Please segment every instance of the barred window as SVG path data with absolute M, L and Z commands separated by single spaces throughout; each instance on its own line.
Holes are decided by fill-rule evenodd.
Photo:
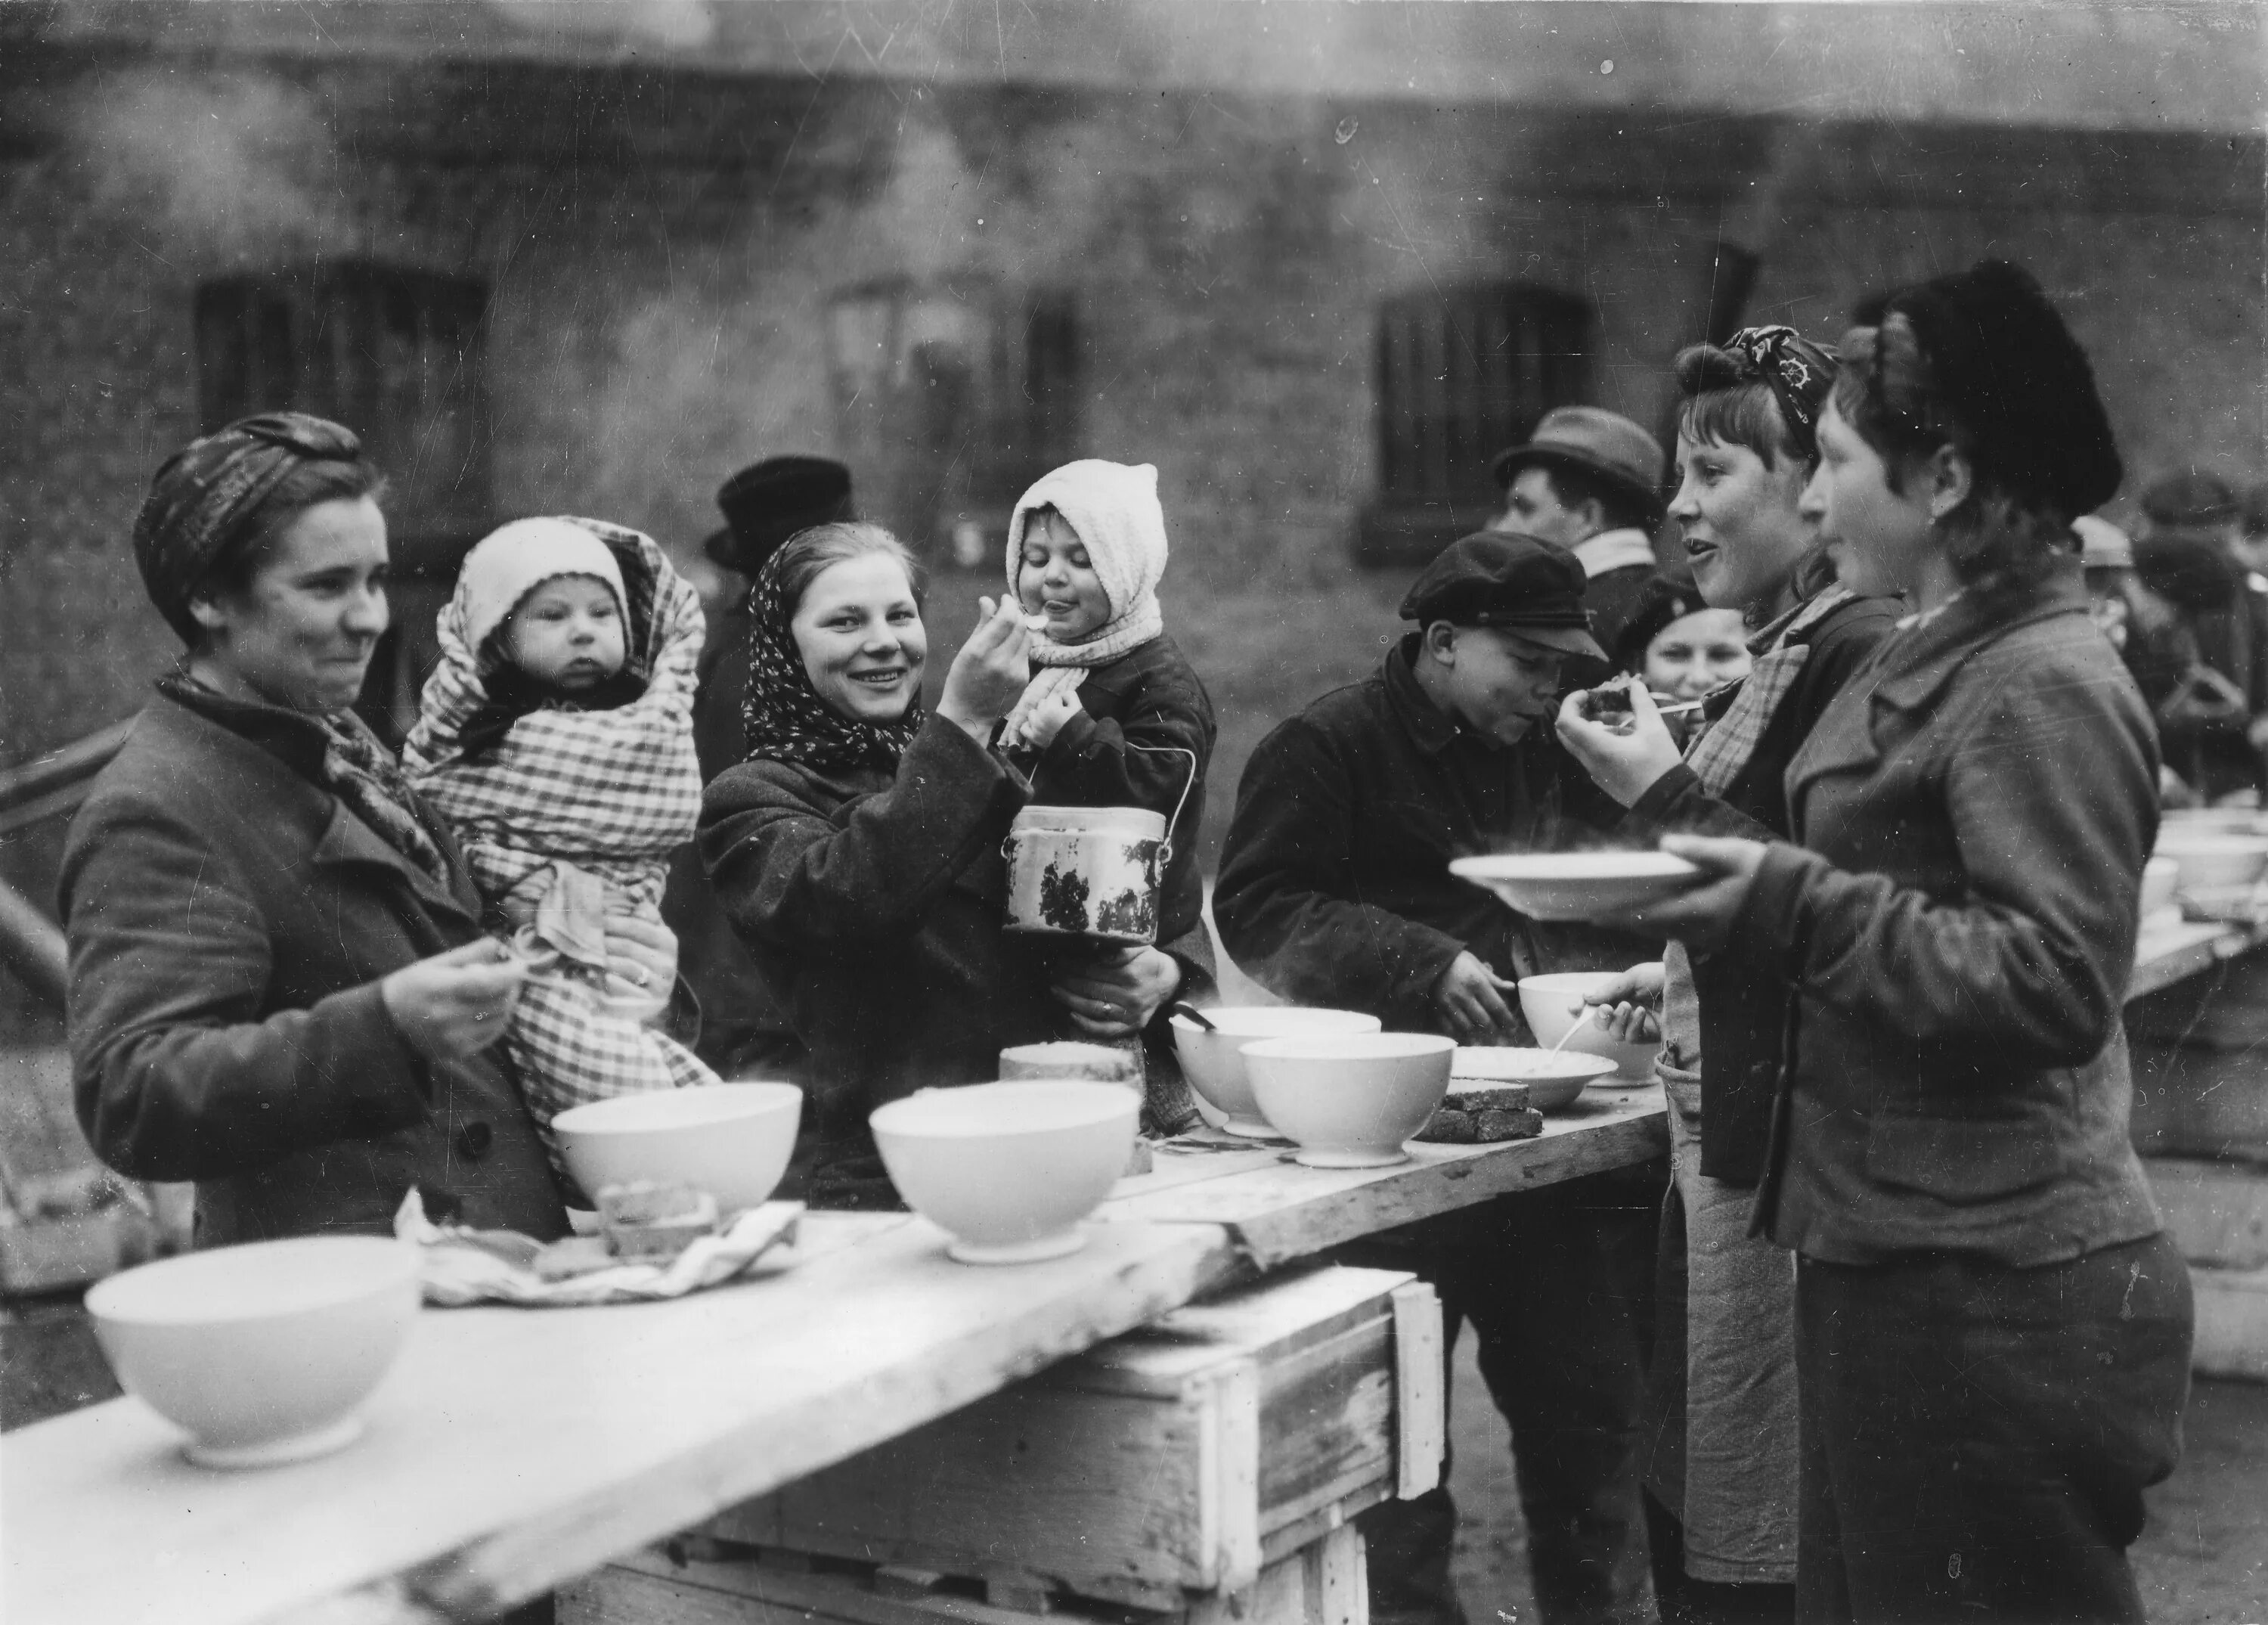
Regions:
M 1369 563 L 1425 557 L 1455 536 L 1486 522 L 1502 504 L 1488 464 L 1495 454 L 1526 439 L 1541 416 L 1553 407 L 1585 399 L 1589 385 L 1593 313 L 1587 302 L 1573 294 L 1521 283 L 1491 283 L 1411 292 L 1388 300 L 1380 310 L 1375 345 L 1379 468 L 1378 501 L 1364 514 L 1357 553 Z
M 206 432 L 247 414 L 296 409 L 333 419 L 354 430 L 389 483 L 385 503 L 393 561 L 394 624 L 373 661 L 361 709 L 376 730 L 394 743 L 415 720 L 420 686 L 438 654 L 431 625 L 465 551 L 493 522 L 485 348 L 486 288 L 477 281 L 356 260 L 333 260 L 205 282 L 196 291 L 194 316 L 200 421 Z
M 1057 289 L 1012 289 L 980 277 L 951 277 L 933 281 L 891 278 L 841 290 L 828 301 L 828 351 L 839 442 L 858 480 L 862 506 L 935 561 L 991 566 L 1013 501 L 1038 476 L 1079 454 L 1082 374 L 1079 325 L 1074 296 Z

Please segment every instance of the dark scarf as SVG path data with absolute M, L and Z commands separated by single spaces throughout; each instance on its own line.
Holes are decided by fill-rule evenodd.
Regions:
M 461 759 L 471 761 L 481 759 L 502 742 L 519 719 L 539 710 L 612 711 L 642 698 L 649 684 L 646 677 L 629 665 L 590 690 L 570 693 L 535 677 L 509 661 L 500 661 L 485 673 L 482 683 L 487 700 L 459 733 Z
M 184 666 L 158 679 L 159 692 L 276 756 L 338 798 L 395 850 L 446 891 L 451 890 L 450 866 L 417 814 L 397 759 L 350 710 L 319 716 L 227 697 L 190 675 Z
M 877 725 L 849 718 L 822 699 L 812 685 L 792 630 L 792 606 L 784 602 L 776 553 L 759 572 L 748 600 L 751 629 L 748 689 L 742 715 L 747 759 L 766 758 L 794 763 L 826 772 L 867 765 L 892 772 L 925 717 L 918 695 L 899 721 Z

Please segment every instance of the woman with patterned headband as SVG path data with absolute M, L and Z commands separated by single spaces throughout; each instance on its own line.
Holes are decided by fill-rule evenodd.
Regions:
M 1773 1077 L 1789 1000 L 1780 980 L 1750 976 L 1745 960 L 1692 957 L 1673 942 L 1660 964 L 1641 966 L 1603 996 L 1625 1035 L 1659 1021 L 1666 1042 L 1655 1066 L 1672 1104 L 1672 1187 L 1664 1214 L 1657 1289 L 1658 1341 L 1650 1377 L 1645 1500 L 1661 1617 L 1674 1625 L 1793 1618 L 1796 1550 L 1797 1456 L 1793 1281 L 1783 1250 L 1746 1235 L 1748 1211 L 1764 1164 Z M 1752 329 L 1680 355 L 1679 486 L 1672 504 L 1702 601 L 1741 614 L 1750 631 L 1750 675 L 1708 698 L 1700 727 L 1682 751 L 1640 684 L 1631 690 L 1638 726 L 1624 736 L 1584 719 L 1577 695 L 1563 708 L 1559 735 L 1602 787 L 1629 809 L 1622 833 L 1642 845 L 1671 830 L 1785 839 L 1789 829 L 1781 779 L 1787 763 L 1827 706 L 1889 631 L 1895 608 L 1839 587 L 1798 500 L 1818 462 L 1817 425 L 1837 373 L 1834 358 L 1786 327 Z
M 250 417 L 190 443 L 160 468 L 133 531 L 136 558 L 151 600 L 188 646 L 122 750 L 95 781 L 69 833 L 60 888 L 70 949 L 70 1030 L 80 1122 L 102 1160 L 134 1178 L 196 1182 L 200 1245 L 323 1231 L 387 1232 L 407 1190 L 420 1188 L 430 1215 L 551 1237 L 565 1230 L 564 1208 L 499 1047 L 524 971 L 482 932 L 479 902 L 448 833 L 403 783 L 397 763 L 350 711 L 387 617 L 387 542 L 379 476 L 349 430 L 303 414 Z M 615 936 L 608 948 L 659 989 L 671 986 L 675 952 L 666 931 Z
M 2143 1488 L 2169 1474 L 2178 1454 L 2193 1312 L 2184 1263 L 2162 1225 L 2128 1135 L 2132 1086 L 2120 1015 L 2134 952 L 2140 872 L 2157 827 L 2157 746 L 2147 709 L 2095 623 L 2068 526 L 2116 491 L 2123 469 L 2087 357 L 2036 281 L 2017 267 L 1991 262 L 1894 294 L 1878 326 L 1847 334 L 1804 509 L 1817 517 L 1845 586 L 1907 597 L 1911 611 L 1830 705 L 1787 768 L 1791 841 L 1675 837 L 1665 843 L 1702 868 L 1701 884 L 1631 920 L 1796 991 L 1754 1222 L 1796 1255 L 1795 1351 L 1802 1406 L 1798 1613 L 1802 1619 L 2140 1621 L 2144 1614 L 2124 1551 L 2143 1525 Z

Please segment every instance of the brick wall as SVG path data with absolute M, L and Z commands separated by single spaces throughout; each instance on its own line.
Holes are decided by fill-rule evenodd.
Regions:
M 768 449 L 829 449 L 835 438 L 821 317 L 830 292 L 875 276 L 977 271 L 1075 288 L 1083 316 L 1086 443 L 1095 454 L 1158 462 L 1184 587 L 1300 584 L 1343 576 L 1353 519 L 1373 485 L 1372 316 L 1382 297 L 1428 284 L 1510 275 L 1580 291 L 1598 308 L 1597 399 L 1654 422 L 1668 358 L 1700 323 L 1711 252 L 1720 233 L 1764 255 L 1749 312 L 1831 337 L 1865 292 L 1993 253 L 2028 262 L 2059 296 L 2090 349 L 2137 475 L 2192 458 L 2250 477 L 2264 463 L 2261 143 L 2216 137 L 1885 125 L 1804 128 L 1748 117 L 1641 122 L 1609 113 L 1112 91 L 1027 90 L 505 66 L 223 61 L 24 45 L 0 69 L 0 760 L 23 759 L 132 710 L 173 647 L 138 590 L 125 539 L 150 471 L 195 425 L 190 299 L 202 277 L 326 254 L 362 254 L 488 281 L 496 512 L 589 511 L 649 529 L 690 558 L 723 474 Z M 53 842 L 36 838 L 0 854 L 0 871 L 43 888 Z

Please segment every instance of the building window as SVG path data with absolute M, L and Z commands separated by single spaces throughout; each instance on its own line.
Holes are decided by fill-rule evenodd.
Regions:
M 859 484 L 861 507 L 896 530 L 932 562 L 993 567 L 1014 499 L 1040 475 L 1078 454 L 1080 434 L 1080 346 L 1076 304 L 1065 291 L 1008 289 L 986 278 L 969 277 L 925 281 L 895 277 L 842 290 L 829 300 L 828 351 L 839 442 Z
M 1496 453 L 1526 439 L 1545 410 L 1586 397 L 1594 315 L 1587 300 L 1564 292 L 1518 283 L 1493 283 L 1407 294 L 1386 302 L 1379 314 L 1376 353 L 1380 484 L 1377 500 L 1363 517 L 1357 553 L 1367 562 L 1387 563 L 1426 557 L 1454 537 L 1486 522 L 1502 504 L 1488 464 Z
M 422 681 L 438 655 L 432 627 L 465 550 L 492 524 L 490 425 L 485 367 L 486 287 L 479 282 L 360 261 L 340 260 L 206 282 L 196 290 L 195 314 L 199 417 L 205 432 L 254 413 L 295 409 L 334 419 L 354 430 L 388 482 L 386 505 L 393 562 L 394 624 L 374 658 L 362 706 L 367 719 L 391 743 L 414 722 Z

